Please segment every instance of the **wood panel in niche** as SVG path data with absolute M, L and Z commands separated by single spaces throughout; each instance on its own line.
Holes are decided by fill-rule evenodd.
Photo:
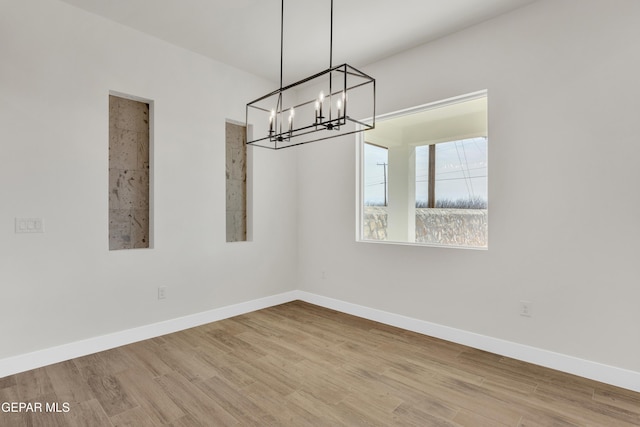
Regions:
M 247 170 L 246 137 L 246 127 L 227 122 L 226 125 L 226 242 L 247 241 Z
M 149 206 L 150 180 L 149 158 L 150 112 L 148 103 L 141 102 L 110 95 L 109 100 L 109 250 L 144 248 L 150 248 Z

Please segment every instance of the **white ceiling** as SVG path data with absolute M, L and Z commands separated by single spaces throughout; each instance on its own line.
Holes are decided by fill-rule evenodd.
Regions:
M 367 142 L 389 148 L 395 146 L 413 146 L 430 144 L 487 135 L 487 97 L 483 97 L 418 108 L 416 111 L 386 119 L 377 119 L 375 129 L 367 131 L 365 137 Z
M 280 70 L 280 0 L 62 0 L 68 3 L 190 50 L 277 82 Z M 334 0 L 334 23 L 333 64 L 338 65 L 346 62 L 355 67 L 361 67 L 380 59 L 470 26 L 530 3 L 537 0 Z M 290 83 L 329 67 L 329 46 L 330 0 L 285 0 L 284 23 L 284 84 Z

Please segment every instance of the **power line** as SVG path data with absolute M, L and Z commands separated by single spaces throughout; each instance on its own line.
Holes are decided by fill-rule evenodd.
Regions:
M 465 146 L 464 144 L 460 144 L 462 145 L 462 149 L 465 161 L 465 163 L 467 170 L 467 174 L 470 176 L 469 166 L 467 157 L 466 152 Z M 471 194 L 474 198 L 475 197 L 473 185 L 473 184 L 470 179 L 469 182 L 469 183 L 471 190 Z
M 454 144 L 459 163 L 462 167 L 462 160 L 460 156 L 460 152 L 459 151 L 457 142 L 454 143 Z M 465 179 L 465 185 L 467 188 L 467 192 L 470 194 L 472 194 L 472 192 L 470 188 L 469 187 L 468 181 Z M 466 177 L 464 170 L 464 166 L 462 172 L 464 177 L 465 175 Z
M 436 172 L 437 175 L 449 174 L 454 173 L 462 173 L 464 172 L 460 170 L 456 170 L 454 171 Z M 467 171 L 478 170 L 485 170 L 488 168 L 485 166 L 480 166 L 482 167 L 468 168 L 467 167 Z M 421 178 L 426 177 L 429 175 L 417 175 L 416 178 Z
M 478 178 L 485 178 L 488 176 L 486 175 L 482 175 L 480 176 L 458 177 L 459 178 L 450 178 L 436 179 L 436 182 L 441 181 L 461 180 L 473 179 Z M 428 182 L 428 180 L 418 180 L 415 182 Z

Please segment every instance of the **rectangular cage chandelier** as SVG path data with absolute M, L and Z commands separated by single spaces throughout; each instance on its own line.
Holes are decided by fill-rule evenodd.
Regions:
M 246 127 L 248 131 L 247 144 L 273 149 L 280 149 L 364 131 L 375 127 L 375 79 L 345 63 L 337 66 L 332 66 L 333 20 L 333 0 L 331 0 L 330 49 L 329 68 L 292 84 L 283 87 L 283 30 L 284 0 L 282 0 L 281 23 L 280 88 L 246 104 Z

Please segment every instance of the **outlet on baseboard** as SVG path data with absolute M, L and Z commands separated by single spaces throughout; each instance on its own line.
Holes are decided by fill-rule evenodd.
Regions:
M 167 295 L 167 286 L 160 286 L 162 287 L 158 287 L 158 300 L 161 300 L 166 299 Z
M 519 306 L 520 310 L 519 311 L 520 315 L 526 317 L 532 317 L 532 307 L 533 303 L 529 301 L 520 301 Z

